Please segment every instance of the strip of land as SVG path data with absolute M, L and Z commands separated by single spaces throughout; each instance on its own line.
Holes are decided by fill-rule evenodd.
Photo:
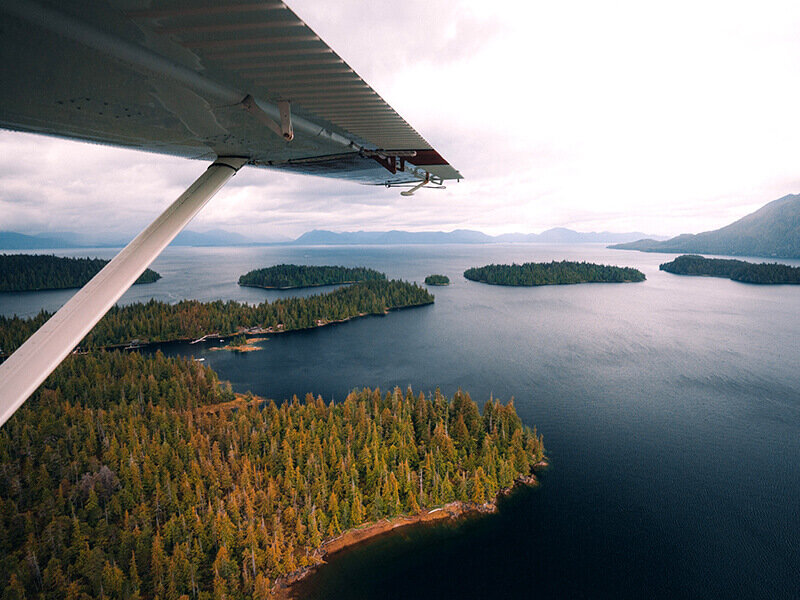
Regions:
M 255 345 L 259 342 L 265 341 L 269 338 L 263 337 L 256 337 L 248 338 L 243 335 L 238 335 L 232 342 L 224 346 L 210 348 L 213 351 L 220 351 L 222 350 L 240 353 L 246 353 L 261 350 L 261 346 Z
M 240 277 L 238 282 L 240 286 L 244 286 L 283 290 L 289 289 L 344 284 L 351 284 L 365 281 L 380 280 L 386 280 L 386 275 L 377 271 L 363 267 L 325 266 L 311 266 L 288 264 L 282 264 L 251 271 Z
M 529 263 L 505 265 L 495 264 L 467 269 L 464 273 L 465 279 L 494 285 L 519 286 L 559 285 L 585 283 L 615 283 L 640 282 L 646 279 L 645 274 L 634 268 L 603 265 L 586 262 L 555 261 L 548 263 Z
M 392 310 L 432 304 L 435 296 L 416 284 L 395 280 L 375 280 L 337 289 L 327 293 L 300 298 L 286 298 L 254 305 L 230 301 L 201 302 L 188 300 L 173 304 L 155 301 L 113 307 L 79 345 L 80 351 L 104 348 L 139 347 L 144 345 L 177 341 L 198 342 L 205 339 L 225 338 L 238 335 L 262 335 L 324 326 L 368 315 L 382 315 Z M 44 312 L 30 319 L 0 317 L 0 352 L 10 353 L 20 345 L 52 315 Z
M 778 263 L 754 263 L 732 259 L 715 259 L 694 255 L 683 255 L 670 262 L 661 264 L 659 268 L 663 271 L 680 275 L 721 277 L 744 283 L 763 284 L 800 284 L 800 268 Z
M 83 286 L 110 261 L 97 258 L 82 258 L 60 257 L 52 255 L 18 254 L 0 254 L 0 292 L 44 291 L 49 290 L 78 288 Z M 147 268 L 134 284 L 152 283 L 160 279 L 161 275 Z

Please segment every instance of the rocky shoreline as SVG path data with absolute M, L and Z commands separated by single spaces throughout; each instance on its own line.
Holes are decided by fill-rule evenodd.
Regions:
M 336 537 L 325 540 L 322 544 L 312 555 L 317 564 L 304 567 L 275 580 L 272 589 L 273 596 L 279 600 L 292 600 L 296 598 L 297 585 L 326 563 L 325 557 L 396 529 L 412 525 L 460 518 L 473 514 L 489 514 L 497 512 L 499 498 L 508 495 L 518 486 L 534 486 L 538 484 L 538 480 L 533 472 L 529 474 L 517 477 L 513 486 L 500 490 L 494 500 L 481 504 L 458 501 L 451 502 L 445 505 L 411 515 L 402 515 L 365 524 L 346 531 Z M 546 459 L 533 466 L 533 470 L 541 469 L 549 465 Z
M 268 327 L 262 327 L 240 328 L 235 332 L 225 334 L 217 333 L 208 333 L 197 339 L 187 338 L 177 338 L 153 341 L 147 340 L 134 340 L 121 344 L 117 344 L 94 347 L 89 349 L 80 347 L 73 350 L 72 354 L 83 354 L 95 350 L 135 350 L 155 346 L 160 344 L 181 343 L 195 344 L 205 341 L 219 341 L 239 335 L 256 336 L 272 335 L 318 328 L 348 322 L 352 320 L 370 316 L 384 316 L 394 311 L 426 306 L 434 302 L 427 302 L 410 304 L 386 309 L 381 313 L 361 313 L 342 319 L 334 320 L 318 319 L 312 326 L 286 329 L 283 323 Z M 0 363 L 10 355 L 0 353 Z
M 239 286 L 246 287 L 250 287 L 262 289 L 283 291 L 288 290 L 321 287 L 343 285 L 350 285 L 363 282 L 369 280 L 354 280 L 350 281 L 345 281 L 329 283 L 321 283 L 297 285 L 292 285 L 283 287 L 279 286 L 270 286 L 247 283 L 238 283 Z

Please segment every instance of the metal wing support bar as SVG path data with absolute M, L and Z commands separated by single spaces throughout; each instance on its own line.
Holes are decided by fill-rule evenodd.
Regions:
M 176 200 L 149 226 L 130 243 L 0 366 L 0 427 L 4 424 L 45 379 L 88 333 L 101 318 L 161 252 L 224 184 L 246 163 L 248 159 L 235 157 L 218 159 Z

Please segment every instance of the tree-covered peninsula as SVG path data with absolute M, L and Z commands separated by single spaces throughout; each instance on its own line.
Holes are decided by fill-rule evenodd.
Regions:
M 433 303 L 434 298 L 427 290 L 415 284 L 396 280 L 375 280 L 340 288 L 328 293 L 301 298 L 286 298 L 254 305 L 230 301 L 203 302 L 188 300 L 173 304 L 156 301 L 113 307 L 100 321 L 81 343 L 80 347 L 86 349 L 122 345 L 133 342 L 146 343 L 193 339 L 209 335 L 227 336 L 250 330 L 254 333 L 273 333 L 321 326 L 366 315 L 383 314 L 390 310 Z M 0 350 L 8 354 L 15 349 L 52 315 L 43 312 L 33 318 L 27 319 L 0 316 Z
M 365 267 L 321 266 L 308 266 L 288 264 L 282 264 L 251 271 L 239 278 L 238 285 L 274 289 L 286 289 L 350 283 L 377 280 L 386 280 L 385 274 Z
M 450 401 L 437 392 L 431 395 L 363 389 L 334 405 L 312 395 L 278 404 L 247 397 L 237 399 L 209 368 L 187 360 L 118 352 L 71 355 L 0 430 L 0 586 L 4 598 L 135 599 L 261 600 L 274 597 L 276 579 L 322 561 L 325 540 L 367 522 L 403 514 L 426 516 L 434 508 L 455 500 L 476 505 L 490 501 L 543 458 L 542 437 L 523 425 L 511 404 L 488 400 L 481 413 L 468 394 L 459 391 Z
M 433 274 L 426 277 L 424 281 L 426 285 L 439 286 L 447 286 L 450 282 L 449 277 L 442 275 L 437 274 Z
M 585 262 L 554 261 L 549 263 L 531 263 L 504 265 L 495 264 L 467 269 L 464 273 L 464 277 L 470 280 L 488 284 L 512 286 L 530 286 L 587 283 L 609 283 L 640 282 L 645 280 L 645 275 L 635 268 L 603 265 Z
M 800 268 L 778 263 L 753 263 L 732 259 L 712 259 L 694 255 L 683 255 L 669 262 L 660 265 L 660 270 L 675 274 L 684 275 L 707 276 L 726 278 L 739 282 L 761 284 L 800 284 Z
M 80 258 L 58 257 L 52 255 L 0 254 L 0 291 L 7 292 L 34 291 L 82 287 L 110 261 L 97 258 Z M 159 273 L 147 268 L 135 283 L 138 284 L 155 282 L 162 277 Z

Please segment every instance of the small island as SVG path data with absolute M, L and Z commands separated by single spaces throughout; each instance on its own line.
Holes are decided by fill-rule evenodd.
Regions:
M 549 263 L 530 263 L 505 265 L 494 264 L 467 269 L 464 273 L 464 277 L 470 280 L 494 285 L 519 286 L 559 285 L 585 283 L 617 283 L 640 282 L 646 279 L 642 272 L 634 268 L 603 265 L 585 262 L 554 261 Z
M 465 391 L 448 398 L 438 391 L 426 394 L 405 390 L 358 389 L 334 403 L 310 394 L 280 402 L 235 393 L 211 369 L 191 360 L 116 351 L 71 355 L 6 424 L 0 437 L 0 528 L 3 550 L 0 586 L 7 598 L 40 598 L 44 589 L 57 598 L 276 598 L 323 561 L 327 554 L 399 526 L 454 517 L 467 512 L 496 511 L 496 498 L 516 485 L 536 484 L 532 470 L 544 460 L 543 436 L 523 423 L 512 404 L 488 399 L 481 410 Z
M 800 284 L 800 268 L 778 263 L 753 263 L 732 259 L 715 259 L 707 258 L 697 255 L 682 255 L 670 262 L 661 264 L 659 268 L 663 271 L 680 275 L 705 276 L 727 278 L 737 282 L 759 284 Z
M 444 275 L 433 274 L 426 277 L 424 281 L 426 285 L 435 286 L 445 286 L 449 285 L 450 281 L 448 277 Z
M 255 337 L 249 338 L 243 334 L 235 336 L 226 346 L 213 347 L 209 349 L 213 351 L 225 350 L 240 353 L 244 353 L 258 351 L 262 349 L 261 346 L 257 346 L 256 343 L 267 340 L 269 338 L 261 337 Z
M 349 284 L 360 282 L 386 279 L 386 274 L 364 267 L 324 266 L 308 266 L 289 264 L 282 264 L 251 271 L 240 277 L 238 283 L 242 286 L 256 287 L 279 290 L 330 285 Z
M 59 257 L 52 255 L 18 254 L 0 254 L 0 291 L 5 292 L 39 291 L 82 287 L 110 261 L 97 258 L 81 258 Z M 161 275 L 147 268 L 134 284 L 152 283 L 160 279 Z
M 327 293 L 300 298 L 286 298 L 254 305 L 232 301 L 201 302 L 193 300 L 186 300 L 173 304 L 152 300 L 147 302 L 112 307 L 78 346 L 83 350 L 118 347 L 140 347 L 147 344 L 177 341 L 199 341 L 242 334 L 249 335 L 277 334 L 294 330 L 315 328 L 370 315 L 384 315 L 392 310 L 421 306 L 434 303 L 434 296 L 418 284 L 397 280 L 374 280 L 339 288 Z M 13 352 L 52 315 L 43 311 L 34 317 L 26 319 L 0 316 L 0 354 Z

